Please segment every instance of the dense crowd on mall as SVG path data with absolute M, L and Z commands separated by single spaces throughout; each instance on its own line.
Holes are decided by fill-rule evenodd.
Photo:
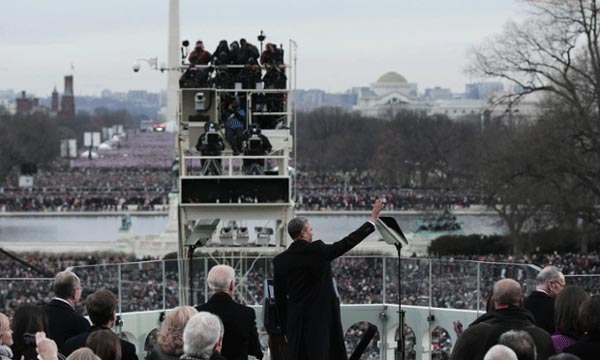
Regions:
M 334 172 L 326 173 L 308 172 L 298 174 L 296 179 L 298 196 L 296 208 L 303 210 L 369 210 L 377 197 L 385 200 L 387 210 L 434 210 L 459 208 L 468 208 L 473 204 L 483 204 L 481 193 L 460 189 L 436 188 L 421 188 L 394 184 L 381 180 L 367 172 Z
M 96 160 L 76 160 L 69 165 L 61 164 L 49 169 L 39 169 L 34 177 L 33 187 L 19 187 L 19 175 L 16 168 L 0 187 L 0 211 L 5 212 L 36 211 L 43 212 L 94 211 L 144 211 L 163 210 L 168 207 L 168 195 L 178 186 L 170 166 L 154 167 L 145 167 L 138 164 L 131 166 L 115 163 L 109 167 L 111 159 L 99 164 Z M 480 204 L 483 200 L 476 194 L 465 191 L 433 188 L 429 189 L 412 188 L 388 185 L 366 174 L 352 175 L 333 173 L 329 174 L 301 173 L 297 175 L 297 194 L 296 209 L 317 211 L 328 210 L 368 210 L 376 197 L 384 199 L 387 210 L 430 210 L 467 208 L 473 204 Z

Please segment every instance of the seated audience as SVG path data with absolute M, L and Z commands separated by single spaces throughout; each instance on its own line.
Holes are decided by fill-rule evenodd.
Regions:
M 579 339 L 581 335 L 579 320 L 579 309 L 581 305 L 589 296 L 580 286 L 568 286 L 561 291 L 556 300 L 555 305 L 555 321 L 556 333 L 552 335 L 552 339 L 556 353 L 562 353 L 564 349 L 575 343 L 577 339 Z
M 83 333 L 69 339 L 65 343 L 62 349 L 62 353 L 66 356 L 70 355 L 75 350 L 85 346 L 88 338 L 94 333 L 101 330 L 110 330 L 114 325 L 116 317 L 116 312 L 117 300 L 115 296 L 111 291 L 104 289 L 100 289 L 87 297 L 85 304 L 88 314 L 93 324 L 93 326 Z M 120 338 L 121 359 L 126 360 L 138 360 L 134 344 Z
M 115 333 L 108 329 L 103 329 L 92 332 L 86 340 L 85 346 L 89 348 L 99 357 L 103 360 L 122 360 L 121 343 L 120 338 Z
M 207 312 L 199 312 L 190 319 L 185 327 L 183 335 L 184 343 L 184 355 L 180 358 L 183 360 L 221 360 L 226 359 L 220 355 L 223 338 L 224 329 L 221 321 L 218 316 L 212 314 Z
M 169 313 L 161 325 L 158 335 L 157 344 L 150 354 L 149 356 L 149 360 L 177 360 L 183 353 L 183 332 L 189 319 L 197 313 L 196 309 L 190 306 L 178 306 Z
M 579 356 L 583 360 L 587 360 L 598 359 L 600 352 L 600 295 L 594 295 L 583 302 L 579 310 L 579 321 L 583 335 L 579 340 L 569 347 L 565 348 L 564 352 Z

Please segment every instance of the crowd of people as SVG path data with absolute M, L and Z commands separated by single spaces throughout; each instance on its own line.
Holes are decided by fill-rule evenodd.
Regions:
M 467 208 L 474 204 L 483 204 L 480 193 L 463 189 L 418 188 L 397 186 L 378 180 L 368 173 L 362 172 L 336 173 L 318 173 L 309 172 L 298 174 L 296 179 L 297 183 L 298 198 L 296 204 L 297 209 L 306 210 L 369 210 L 375 198 L 383 198 L 388 210 L 431 210 L 453 208 Z
M 570 283 L 579 285 L 591 293 L 600 285 L 600 280 L 593 276 L 579 276 L 589 274 L 597 274 L 600 267 L 600 253 L 592 252 L 588 254 L 577 253 L 524 255 L 516 257 L 506 255 L 468 256 L 441 259 L 419 258 L 402 258 L 401 304 L 473 310 L 480 309 L 484 309 L 494 279 L 513 278 L 519 281 L 526 293 L 533 289 L 536 270 L 527 263 L 542 266 L 553 265 L 561 269 Z M 107 287 L 118 293 L 119 282 L 123 293 L 123 312 L 163 309 L 162 262 L 156 259 L 146 258 L 137 259 L 133 256 L 114 253 L 87 253 L 57 254 L 33 252 L 19 254 L 27 261 L 52 273 L 68 267 L 75 267 L 81 279 L 93 287 Z M 357 257 L 338 258 L 332 265 L 341 302 L 345 304 L 359 304 L 398 303 L 398 262 L 396 257 L 367 256 Z M 239 283 L 238 300 L 254 305 L 261 305 L 264 293 L 263 280 L 273 276 L 269 258 L 253 264 L 251 260 L 243 267 L 244 277 Z M 11 312 L 20 300 L 37 302 L 45 300 L 48 293 L 48 281 L 44 280 L 20 282 L 1 280 L 7 284 L 0 289 L 0 299 L 4 305 L 3 311 Z M 178 277 L 177 262 L 168 260 L 165 266 L 165 276 L 167 280 L 165 309 L 178 304 L 177 291 Z M 0 256 L 0 270 L 4 278 L 41 278 L 35 270 L 21 266 L 15 266 L 14 260 Z M 205 299 L 204 284 L 199 281 L 196 285 L 198 299 Z M 202 278 L 203 262 L 193 266 L 199 272 L 198 279 Z M 477 284 L 477 267 L 480 267 L 480 285 Z M 120 262 L 121 282 L 118 277 L 119 271 L 117 266 Z M 429 276 L 431 262 L 432 282 Z M 209 261 L 207 258 L 195 261 Z
M 537 270 L 525 264 L 535 264 L 541 266 L 558 266 L 566 277 L 567 284 L 578 285 L 588 293 L 593 294 L 600 283 L 595 277 L 576 277 L 575 275 L 594 274 L 600 265 L 600 253 L 585 254 L 575 253 L 559 254 L 554 253 L 517 256 L 495 255 L 472 257 L 459 257 L 443 259 L 407 258 L 402 260 L 401 304 L 463 309 L 477 309 L 479 299 L 479 311 L 485 311 L 495 279 L 515 279 L 525 294 L 535 291 Z M 54 273 L 71 266 L 85 285 L 82 296 L 86 297 L 96 289 L 104 288 L 121 295 L 122 301 L 118 309 L 124 312 L 174 308 L 179 303 L 177 261 L 169 261 L 164 265 L 166 284 L 162 283 L 163 262 L 148 258 L 138 259 L 129 255 L 106 253 L 63 254 L 23 253 L 22 258 L 49 273 Z M 342 304 L 396 303 L 398 299 L 397 259 L 393 257 L 373 257 L 343 257 L 333 262 L 332 269 Z M 0 270 L 5 278 L 37 279 L 33 280 L 0 280 L 0 303 L 4 305 L 0 312 L 13 316 L 20 303 L 42 304 L 50 300 L 52 281 L 33 269 L 19 264 L 9 257 L 0 257 Z M 272 269 L 268 258 L 263 266 L 242 267 L 234 298 L 239 302 L 254 305 L 262 304 L 264 278 L 272 276 Z M 349 348 L 356 345 L 364 331 L 357 326 L 347 332 L 346 343 Z M 200 281 L 196 284 L 198 303 L 208 298 L 202 278 L 206 276 L 201 270 L 196 276 Z M 481 283 L 477 284 L 477 269 L 479 265 Z M 440 336 L 440 345 L 447 342 L 446 337 Z M 119 277 L 118 263 L 122 263 Z M 448 346 L 440 346 L 441 351 Z M 198 270 L 205 266 L 196 266 Z
M 176 186 L 172 171 L 174 147 L 174 134 L 152 133 L 132 133 L 118 142 L 119 146 L 112 149 L 98 150 L 99 158 L 92 159 L 82 158 L 66 161 L 58 161 L 52 166 L 38 170 L 32 177 L 32 186 L 19 187 L 19 169 L 15 168 L 0 186 L 0 211 L 5 212 L 34 211 L 40 212 L 91 211 L 112 211 L 123 210 L 128 211 L 165 209 L 168 205 L 168 194 Z
M 19 169 L 15 168 L 0 186 L 0 212 L 12 212 L 31 211 L 37 212 L 96 211 L 128 211 L 165 209 L 168 205 L 168 193 L 177 188 L 176 178 L 173 172 L 174 156 L 174 135 L 169 133 L 139 132 L 130 132 L 112 149 L 97 150 L 99 157 L 94 159 L 80 158 L 68 161 L 59 161 L 49 167 L 40 168 L 32 177 L 32 186 L 19 187 Z M 298 172 L 296 178 L 297 191 L 296 208 L 300 210 L 368 210 L 376 197 L 383 198 L 387 210 L 431 210 L 453 208 L 467 208 L 473 204 L 482 204 L 481 196 L 477 192 L 458 189 L 424 188 L 410 188 L 387 184 L 364 172 L 328 173 Z

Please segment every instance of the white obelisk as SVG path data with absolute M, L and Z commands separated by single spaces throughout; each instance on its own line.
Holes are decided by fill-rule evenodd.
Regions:
M 178 82 L 180 75 L 179 71 L 173 70 L 180 66 L 179 51 L 180 46 L 179 33 L 180 29 L 179 20 L 179 0 L 169 0 L 168 47 L 168 63 L 167 102 L 166 125 L 166 130 L 172 132 L 176 131 L 178 108 L 178 98 L 177 94 L 178 88 Z

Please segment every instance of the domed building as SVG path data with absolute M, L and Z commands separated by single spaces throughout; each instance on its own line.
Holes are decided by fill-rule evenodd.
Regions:
M 393 115 L 398 111 L 403 109 L 418 110 L 427 110 L 427 106 L 424 102 L 420 101 L 417 95 L 417 84 L 408 82 L 405 77 L 395 72 L 387 72 L 381 76 L 367 88 L 360 88 L 358 92 L 357 103 L 353 109 L 359 111 L 364 115 L 368 116 Z

